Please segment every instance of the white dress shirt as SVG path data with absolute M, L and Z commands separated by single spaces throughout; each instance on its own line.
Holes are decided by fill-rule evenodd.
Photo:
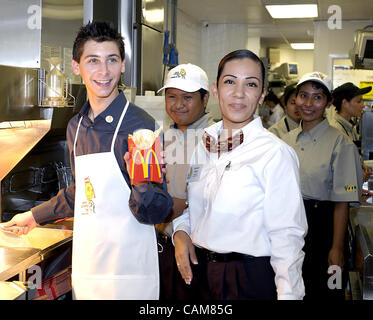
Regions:
M 196 246 L 220 253 L 237 252 L 254 256 L 270 256 L 270 261 L 276 275 L 275 280 L 279 299 L 302 299 L 304 295 L 304 286 L 301 273 L 304 254 L 302 250 L 307 229 L 307 223 L 299 183 L 298 159 L 294 150 L 264 128 L 259 117 L 258 117 L 242 128 L 244 135 L 244 142 L 232 151 L 224 153 L 218 158 L 216 153 L 208 153 L 202 141 L 197 146 L 191 160 L 191 165 L 187 179 L 188 185 L 188 198 L 189 206 L 182 215 L 173 221 L 175 231 L 182 230 L 188 233 Z M 204 130 L 216 139 L 222 130 L 222 120 Z

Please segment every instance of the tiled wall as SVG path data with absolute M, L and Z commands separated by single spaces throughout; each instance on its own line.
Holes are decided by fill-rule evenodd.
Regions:
M 200 23 L 190 16 L 179 10 L 178 9 L 177 24 L 177 47 L 179 54 L 179 64 L 188 63 L 192 63 L 201 66 L 201 27 Z
M 179 63 L 192 63 L 198 65 L 205 70 L 209 78 L 210 88 L 212 82 L 216 80 L 217 67 L 222 57 L 231 51 L 238 49 L 247 48 L 258 54 L 260 49 L 260 41 L 259 37 L 249 37 L 247 25 L 241 24 L 211 24 L 206 27 L 191 17 L 179 10 L 177 20 L 178 20 L 177 29 L 177 47 L 179 54 Z M 207 109 L 215 119 L 220 119 L 220 113 L 217 100 L 211 94 Z
M 179 54 L 179 63 L 192 63 L 198 65 L 205 70 L 209 78 L 210 88 L 212 82 L 216 81 L 217 68 L 220 60 L 223 56 L 232 51 L 238 49 L 248 49 L 260 56 L 263 56 L 263 52 L 267 52 L 261 46 L 260 37 L 253 36 L 246 24 L 210 24 L 206 26 L 201 23 L 194 18 L 186 14 L 178 9 L 177 24 L 177 47 Z M 283 49 L 281 62 L 290 62 L 286 59 L 299 63 L 299 73 L 301 74 L 312 71 L 313 67 L 313 51 L 308 51 L 296 52 L 295 50 L 287 49 Z M 221 116 L 218 105 L 218 101 L 211 94 L 207 109 L 217 120 Z
M 206 72 L 209 78 L 210 86 L 212 82 L 216 82 L 218 64 L 223 57 L 230 52 L 239 49 L 248 49 L 259 55 L 260 47 L 260 37 L 250 37 L 248 34 L 248 27 L 244 24 L 210 24 L 206 27 L 202 25 L 201 66 Z M 219 119 L 221 116 L 217 100 L 211 95 L 207 109 L 211 113 L 214 118 Z

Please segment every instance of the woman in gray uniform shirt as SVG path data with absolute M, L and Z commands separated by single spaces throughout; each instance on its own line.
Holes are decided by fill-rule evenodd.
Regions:
M 353 118 L 360 118 L 362 115 L 364 107 L 364 102 L 362 95 L 371 92 L 372 87 L 359 88 L 350 82 L 347 82 L 333 90 L 332 94 L 333 98 L 333 102 L 336 112 L 330 121 L 330 124 L 338 129 L 352 140 L 361 154 L 361 140 L 354 124 L 352 121 Z M 364 164 L 361 159 L 364 181 L 368 181 L 368 180 L 372 173 L 372 169 Z
M 281 139 L 286 134 L 292 130 L 299 126 L 299 123 L 301 119 L 300 115 L 296 107 L 296 88 L 295 84 L 286 87 L 284 94 L 284 100 L 286 113 L 282 119 L 278 122 L 269 128 L 268 130 L 277 136 Z
M 328 120 L 324 118 L 324 110 L 332 103 L 331 90 L 331 81 L 323 74 L 319 72 L 313 72 L 304 75 L 297 84 L 297 92 L 296 104 L 302 118 L 301 126 L 284 136 L 284 141 L 294 148 L 300 161 L 300 176 L 302 193 L 304 200 L 308 225 L 308 233 L 305 239 L 303 272 L 306 294 L 305 299 L 339 298 L 343 299 L 345 291 L 340 288 L 342 281 L 342 270 L 345 259 L 345 238 L 349 212 L 349 202 L 360 202 L 362 175 L 358 151 L 354 144 L 338 130 L 330 125 Z M 336 271 L 332 279 L 328 271 L 329 266 L 333 266 L 332 270 Z

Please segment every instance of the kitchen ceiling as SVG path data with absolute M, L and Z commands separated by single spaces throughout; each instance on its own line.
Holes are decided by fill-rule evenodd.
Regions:
M 262 40 L 273 45 L 288 44 L 291 42 L 313 42 L 314 26 L 313 21 L 326 21 L 333 15 L 334 11 L 328 13 L 328 9 L 332 6 L 339 6 L 343 20 L 366 20 L 367 24 L 373 24 L 373 1 L 369 0 L 317 0 L 319 17 L 315 19 L 272 19 L 262 3 L 262 0 L 178 0 L 178 8 L 186 14 L 192 17 L 204 25 L 209 24 L 221 23 L 230 24 L 248 24 L 250 28 L 249 30 L 252 36 L 260 36 Z

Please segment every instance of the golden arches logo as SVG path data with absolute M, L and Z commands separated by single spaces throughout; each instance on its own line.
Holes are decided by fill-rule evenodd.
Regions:
M 157 167 L 157 172 L 160 179 L 161 177 L 161 170 L 159 161 L 157 156 L 154 150 L 150 149 L 147 153 L 145 159 L 144 158 L 140 150 L 136 150 L 135 154 L 133 156 L 133 160 L 131 170 L 131 179 L 134 179 L 134 169 L 137 158 L 139 155 L 143 170 L 143 175 L 145 179 L 149 179 L 149 174 L 151 162 L 151 157 L 153 154 L 155 161 L 155 163 Z

